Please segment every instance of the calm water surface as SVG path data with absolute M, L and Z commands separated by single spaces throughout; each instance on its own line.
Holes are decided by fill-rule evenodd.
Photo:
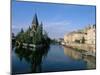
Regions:
M 51 44 L 50 46 L 46 48 L 36 49 L 28 49 L 30 48 L 26 49 L 20 48 L 17 49 L 13 48 L 12 53 L 12 73 L 20 74 L 21 73 L 33 73 L 48 72 L 63 71 L 81 70 L 90 69 L 95 69 L 95 57 L 89 56 L 84 56 L 79 52 L 75 50 L 65 47 L 64 47 L 60 45 L 55 45 Z

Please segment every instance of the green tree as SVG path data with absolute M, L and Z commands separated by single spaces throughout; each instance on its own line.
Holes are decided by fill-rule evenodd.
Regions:
M 85 43 L 85 39 L 86 38 L 82 37 L 82 43 Z
M 23 38 L 24 32 L 24 30 L 22 28 L 21 30 L 16 37 L 16 40 L 22 43 L 23 41 L 24 43 L 24 36 Z

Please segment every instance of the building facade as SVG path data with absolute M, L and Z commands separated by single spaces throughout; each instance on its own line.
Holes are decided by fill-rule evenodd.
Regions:
M 64 41 L 67 43 L 73 43 L 77 42 L 78 43 L 82 43 L 82 39 L 85 38 L 86 34 L 83 32 L 73 32 L 69 33 L 69 34 L 64 36 Z
M 86 43 L 89 44 L 95 44 L 96 36 L 96 29 L 95 25 L 94 25 L 90 26 L 91 27 L 87 30 Z
M 95 39 L 96 35 L 95 37 L 96 28 L 95 25 L 90 25 L 92 26 L 89 26 L 79 31 L 80 30 L 71 32 L 70 33 L 64 36 L 64 42 L 67 43 L 80 43 L 91 44 L 95 44 Z

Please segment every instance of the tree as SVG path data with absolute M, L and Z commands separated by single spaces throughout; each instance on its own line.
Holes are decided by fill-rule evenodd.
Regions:
M 22 29 L 21 27 L 21 32 L 19 33 L 24 33 L 23 27 Z
M 42 42 L 42 36 L 43 38 L 42 29 L 42 25 L 41 25 L 37 27 L 37 33 L 36 31 L 37 35 L 37 39 L 39 40 L 37 40 L 38 44 L 41 44 Z
M 45 30 L 44 32 L 43 39 L 44 44 L 47 44 L 47 46 L 50 42 L 50 37 L 49 39 L 48 34 Z
M 83 36 L 82 39 L 81 43 L 85 43 L 85 38 Z
M 16 37 L 16 41 L 20 41 L 18 42 L 23 43 L 24 41 L 24 35 L 23 37 L 24 33 L 23 27 L 19 33 L 18 33 Z
M 36 14 L 32 22 L 32 26 L 31 29 L 29 25 L 29 27 L 24 33 L 24 31 L 22 28 L 21 30 L 16 37 L 18 39 L 16 40 L 22 43 L 26 43 L 31 44 L 29 43 L 34 44 L 36 44 L 34 45 L 39 44 L 48 44 L 50 42 L 50 38 L 49 38 L 47 33 L 45 30 L 43 34 L 43 26 L 42 21 L 40 25 L 38 22 L 37 16 Z

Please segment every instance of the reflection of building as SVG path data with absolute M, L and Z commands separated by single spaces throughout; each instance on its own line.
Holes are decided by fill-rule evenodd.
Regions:
M 64 47 L 64 54 L 72 58 L 73 59 L 77 60 L 82 59 L 82 54 L 81 53 L 70 48 Z
M 69 34 L 64 36 L 64 41 L 67 43 L 76 43 L 74 42 L 83 43 L 81 42 L 88 44 L 95 44 L 95 34 L 96 28 L 95 30 L 95 25 L 90 25 L 92 26 L 88 26 L 88 27 L 78 31 L 74 31 L 70 33 Z
M 91 56 L 84 56 L 81 52 L 74 50 L 70 48 L 64 47 L 64 53 L 65 55 L 70 57 L 71 58 L 75 60 L 81 60 L 81 59 L 86 62 L 86 68 L 89 69 L 95 69 L 96 67 L 96 61 L 95 57 Z
M 87 69 L 95 69 L 96 67 L 96 61 L 95 57 L 89 56 L 85 56 L 83 60 L 87 62 Z

